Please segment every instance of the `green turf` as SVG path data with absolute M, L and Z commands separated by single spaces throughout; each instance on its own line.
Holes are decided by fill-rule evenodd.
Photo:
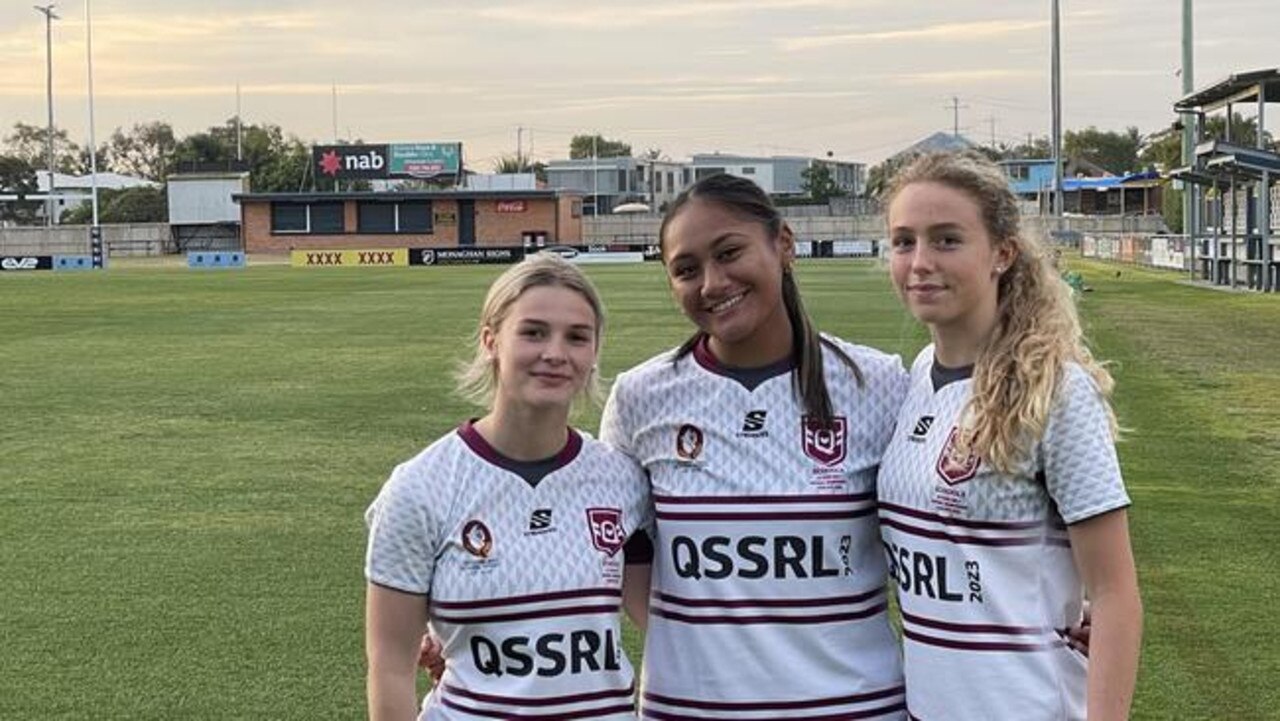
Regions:
M 502 268 L 316 269 L 254 267 L 237 272 L 115 268 L 105 273 L 3 275 L 0 284 L 0 719 L 82 718 L 358 718 L 363 714 L 362 596 L 363 510 L 391 468 L 474 411 L 450 395 L 452 367 L 469 352 L 468 337 L 486 285 Z M 1121 454 L 1135 502 L 1134 531 L 1148 614 L 1146 643 L 1135 718 L 1277 718 L 1280 645 L 1272 608 L 1280 593 L 1275 545 L 1280 479 L 1280 299 L 1182 287 L 1165 275 L 1080 263 L 1094 290 L 1083 303 L 1100 354 L 1116 361 L 1121 419 L 1132 430 Z M 899 309 L 874 263 L 830 261 L 803 264 L 799 275 L 809 308 L 823 329 L 894 352 L 913 354 L 925 336 Z M 658 266 L 591 268 L 610 312 L 603 369 L 608 376 L 682 339 L 688 331 L 669 298 Z

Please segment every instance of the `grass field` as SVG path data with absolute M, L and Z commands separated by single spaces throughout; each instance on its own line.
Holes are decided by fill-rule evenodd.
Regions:
M 6 274 L 0 278 L 0 718 L 245 719 L 361 718 L 363 711 L 362 598 L 363 510 L 391 468 L 474 411 L 450 396 L 452 365 L 469 351 L 468 338 L 486 284 L 501 268 L 347 269 L 298 270 L 274 266 L 227 272 L 118 267 L 101 274 Z M 1135 719 L 1280 719 L 1280 626 L 1273 616 L 1280 597 L 1280 298 L 1189 289 L 1165 274 L 1076 262 L 1094 289 L 1082 302 L 1098 354 L 1115 361 L 1118 411 L 1130 434 L 1120 450 L 1132 496 L 1134 537 L 1148 613 Z M 925 340 L 890 295 L 884 273 L 872 263 L 833 261 L 803 265 L 799 274 L 810 310 L 824 329 L 893 352 L 912 355 Z M 610 375 L 678 341 L 687 333 L 656 266 L 592 268 L 610 311 L 603 369 Z

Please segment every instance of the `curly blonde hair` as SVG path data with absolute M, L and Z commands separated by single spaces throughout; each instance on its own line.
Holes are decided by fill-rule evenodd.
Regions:
M 1029 458 L 1034 445 L 1042 436 L 1067 362 L 1077 363 L 1092 377 L 1106 405 L 1113 438 L 1118 437 L 1118 427 L 1109 400 L 1115 383 L 1110 374 L 1086 346 L 1070 289 L 1054 270 L 1042 242 L 1022 228 L 1016 200 L 1002 171 L 991 160 L 971 154 L 938 153 L 921 156 L 900 171 L 892 180 L 885 198 L 886 207 L 909 184 L 925 182 L 940 184 L 965 193 L 978 204 L 987 231 L 995 243 L 1008 243 L 1014 251 L 1014 260 L 998 281 L 997 324 L 974 366 L 972 396 L 962 416 L 959 454 L 976 453 L 1000 472 L 1010 472 L 1019 461 Z

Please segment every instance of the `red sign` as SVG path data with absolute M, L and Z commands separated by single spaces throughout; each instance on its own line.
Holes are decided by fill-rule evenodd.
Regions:
M 499 213 L 522 213 L 527 211 L 527 201 L 523 200 L 512 200 L 508 201 L 496 201 L 496 211 Z

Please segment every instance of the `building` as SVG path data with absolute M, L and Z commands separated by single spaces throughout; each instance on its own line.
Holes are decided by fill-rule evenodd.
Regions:
M 248 171 L 219 172 L 185 173 L 170 175 L 167 179 L 168 222 L 174 246 L 179 252 L 194 250 L 224 251 L 241 249 L 240 227 L 241 219 L 240 208 L 234 199 L 236 195 L 247 193 L 250 188 Z
M 673 200 L 688 182 L 688 172 L 683 164 L 668 160 L 629 157 L 551 160 L 547 165 L 547 185 L 552 188 L 575 191 L 584 194 L 584 208 L 587 215 L 603 215 L 611 213 L 614 208 L 625 203 L 642 202 L 656 210 Z
M 582 237 L 582 195 L 569 190 L 451 191 L 266 193 L 239 193 L 232 197 L 239 204 L 244 249 L 250 253 L 284 253 L 297 249 L 349 249 L 506 247 L 528 245 L 580 244 Z
M 724 173 L 752 180 L 769 194 L 773 196 L 801 196 L 806 194 L 804 173 L 812 167 L 822 165 L 828 168 L 837 186 L 849 196 L 861 194 L 865 188 L 866 172 L 865 164 L 855 162 L 794 156 L 746 156 L 716 153 L 693 155 L 690 164 L 694 181 L 710 175 Z
M 1093 163 L 1079 159 L 1064 159 L 1063 164 L 1063 212 L 1087 215 L 1151 215 L 1160 213 L 1163 185 L 1157 173 L 1148 171 L 1115 176 Z M 1024 212 L 1049 213 L 1052 207 L 1052 194 L 1055 182 L 1054 163 L 1051 158 L 1024 158 L 1004 160 L 998 163 L 1008 178 L 1011 189 L 1021 200 L 1033 203 Z
M 51 195 L 53 206 L 53 223 L 58 223 L 63 213 L 84 203 L 92 202 L 94 179 L 93 173 L 79 176 L 54 172 L 53 177 L 53 191 L 49 193 L 49 176 L 48 172 L 37 170 L 37 179 L 39 196 L 28 196 L 32 199 L 43 198 Z M 99 172 L 97 176 L 97 190 L 119 190 L 137 187 L 159 187 L 158 183 L 145 179 L 109 172 Z M 43 219 L 46 205 L 42 202 L 39 214 Z

